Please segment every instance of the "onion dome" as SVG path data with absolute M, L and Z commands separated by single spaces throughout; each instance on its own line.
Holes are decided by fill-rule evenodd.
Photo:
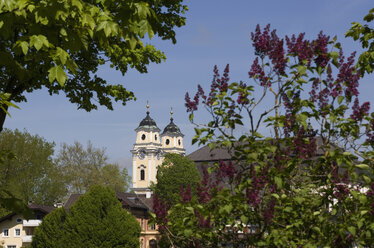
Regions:
M 164 135 L 175 136 L 184 136 L 181 132 L 179 127 L 173 122 L 173 116 L 172 118 L 173 113 L 172 109 L 170 113 L 171 115 L 170 122 L 165 128 L 162 134 L 164 137 Z
M 155 121 L 150 117 L 149 106 L 148 101 L 147 104 L 147 109 L 146 116 L 140 123 L 137 129 L 135 130 L 137 131 L 143 129 L 141 130 L 154 131 L 160 131 L 160 130 L 157 126 Z

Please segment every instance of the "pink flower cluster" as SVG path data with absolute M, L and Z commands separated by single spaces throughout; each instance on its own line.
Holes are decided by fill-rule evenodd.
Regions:
M 316 140 L 313 136 L 309 138 L 309 143 L 307 143 L 304 139 L 305 135 L 305 131 L 303 127 L 301 127 L 298 132 L 296 136 L 292 139 L 293 145 L 293 151 L 296 156 L 302 159 L 308 159 L 314 157 L 317 149 Z
M 234 177 L 235 173 L 235 167 L 232 161 L 225 162 L 221 160 L 219 162 L 219 166 L 217 171 L 216 174 L 217 179 L 227 178 L 231 179 Z
M 355 62 L 354 58 L 356 53 L 354 51 L 347 59 L 347 61 L 344 61 L 344 57 L 342 52 L 340 52 L 339 59 L 339 72 L 337 76 L 336 83 L 337 84 L 342 84 L 346 86 L 345 91 L 345 95 L 348 97 L 354 96 L 358 96 L 359 92 L 358 91 L 359 82 L 358 82 L 361 75 L 359 71 L 356 71 L 355 66 Z
M 294 115 L 296 103 L 301 100 L 300 99 L 300 90 L 293 95 L 291 99 L 284 93 L 283 95 L 282 93 L 282 98 L 283 104 L 286 110 L 284 124 L 283 129 L 285 137 L 289 137 L 291 133 L 294 129 L 296 124 L 296 119 Z
M 169 207 L 157 194 L 155 194 L 153 200 L 153 208 L 155 212 L 156 216 L 157 222 L 159 225 L 159 230 L 161 231 L 167 226 L 168 218 L 167 219 Z
M 271 82 L 267 76 L 265 76 L 265 72 L 259 62 L 258 58 L 256 58 L 251 66 L 251 68 L 249 72 L 248 71 L 249 77 L 250 78 L 259 79 L 261 87 L 262 86 L 269 87 L 271 86 Z
M 328 44 L 331 37 L 324 35 L 322 31 L 319 34 L 317 39 L 312 41 L 306 40 L 304 38 L 306 33 L 300 33 L 297 38 L 294 34 L 290 37 L 286 36 L 286 44 L 288 49 L 288 53 L 295 57 L 297 57 L 300 64 L 306 62 L 307 65 L 310 65 L 313 59 L 317 66 L 324 67 L 327 65 L 330 59 L 328 55 Z
M 373 216 L 374 214 L 374 181 L 372 184 L 371 182 L 370 189 L 367 191 L 366 196 L 369 198 L 371 210 L 370 211 Z
M 287 52 L 291 55 L 297 57 L 300 64 L 303 61 L 307 61 L 309 65 L 310 64 L 314 53 L 311 46 L 310 41 L 306 40 L 304 40 L 305 33 L 300 33 L 296 39 L 296 35 L 292 35 L 291 38 L 287 36 L 286 37 L 286 43 L 288 50 Z
M 283 46 L 284 41 L 277 36 L 275 29 L 270 32 L 270 24 L 268 24 L 262 32 L 258 24 L 254 33 L 251 33 L 251 37 L 255 51 L 256 55 L 263 59 L 266 56 L 268 56 L 272 63 L 274 72 L 278 75 L 282 75 L 285 74 L 285 69 L 287 61 L 285 56 L 285 52 Z M 254 62 L 249 73 L 250 79 L 256 75 L 260 76 L 261 83 L 264 86 L 269 86 L 269 82 L 266 83 L 266 77 L 262 76 L 261 80 L 261 75 L 263 72 L 262 68 L 258 64 L 258 59 L 254 61 Z
M 265 186 L 268 181 L 267 174 L 269 166 L 263 168 L 259 176 L 254 169 L 254 165 L 252 164 L 250 169 L 251 181 L 251 187 L 247 187 L 246 192 L 247 203 L 252 206 L 255 207 L 259 205 L 262 197 L 260 193 L 263 190 Z
M 332 168 L 332 173 L 331 171 L 332 177 L 332 181 L 334 185 L 333 192 L 334 196 L 339 199 L 342 199 L 349 195 L 350 191 L 348 187 L 349 182 L 347 173 L 345 173 L 341 175 L 339 173 L 339 167 L 335 164 Z
M 217 92 L 227 92 L 228 88 L 228 83 L 230 79 L 229 76 L 229 65 L 227 64 L 224 70 L 222 77 L 220 75 L 217 66 L 214 66 L 214 70 L 213 71 L 214 73 L 213 78 L 211 84 L 211 89 L 209 95 L 205 95 L 203 88 L 199 85 L 198 84 L 198 89 L 192 101 L 188 92 L 186 93 L 185 98 L 185 105 L 187 109 L 187 112 L 192 112 L 197 110 L 199 103 L 201 97 L 202 99 L 202 103 L 207 105 L 210 106 L 213 104 L 215 96 L 216 96 Z
M 206 203 L 210 201 L 211 197 L 210 193 L 211 187 L 212 186 L 210 182 L 210 176 L 206 168 L 207 167 L 203 167 L 203 178 L 201 184 L 198 185 L 198 189 L 197 190 L 199 198 L 199 202 L 202 203 Z
M 353 113 L 350 116 L 350 118 L 356 121 L 362 121 L 364 116 L 368 115 L 368 113 L 370 109 L 370 103 L 368 102 L 364 102 L 360 107 L 359 102 L 357 96 L 354 102 L 354 106 L 353 104 L 352 109 Z
M 197 217 L 199 227 L 202 228 L 211 228 L 211 218 L 209 215 L 207 218 L 203 218 L 205 217 L 201 215 L 199 211 L 195 209 L 194 212 L 196 219 Z
M 266 208 L 263 213 L 263 216 L 265 223 L 270 224 L 272 221 L 274 216 L 275 210 L 275 199 L 272 199 L 269 203 L 269 204 Z
M 186 187 L 181 186 L 180 191 L 181 201 L 182 203 L 186 203 L 191 202 L 192 198 L 192 194 L 190 185 L 189 185 Z

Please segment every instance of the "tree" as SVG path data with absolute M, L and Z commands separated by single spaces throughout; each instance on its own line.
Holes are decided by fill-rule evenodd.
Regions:
M 152 0 L 148 1 L 122 0 L 117 1 L 109 0 L 76 0 L 62 1 L 8 0 L 0 2 L 0 54 L 1 58 L 0 67 L 0 92 L 11 96 L 6 100 L 17 102 L 26 101 L 25 93 L 34 91 L 43 87 L 47 88 L 50 94 L 57 94 L 62 91 L 72 103 L 77 104 L 79 109 L 88 111 L 98 108 L 94 101 L 112 110 L 112 101 L 120 101 L 123 105 L 134 97 L 133 93 L 127 90 L 121 84 L 113 85 L 96 75 L 97 70 L 100 65 L 110 62 L 110 66 L 125 74 L 129 66 L 142 73 L 147 72 L 147 65 L 152 62 L 160 63 L 166 56 L 152 45 L 142 43 L 146 33 L 150 39 L 155 35 L 164 40 L 171 40 L 176 43 L 174 27 L 182 27 L 186 23 L 183 15 L 187 8 L 180 0 L 160 1 Z M 7 115 L 2 111 L 0 115 L 0 132 Z M 8 105 L 4 104 L 1 108 L 7 110 Z
M 281 39 L 269 25 L 262 29 L 258 26 L 251 36 L 256 57 L 249 70 L 250 84 L 243 82 L 230 82 L 228 65 L 221 76 L 216 66 L 209 93 L 205 93 L 200 84 L 194 99 L 186 94 L 186 106 L 192 121 L 201 104 L 213 118 L 207 125 L 197 125 L 193 143 L 208 144 L 212 148 L 226 149 L 232 156 L 232 162 L 218 162 L 214 178 L 206 170 L 198 193 L 199 201 L 187 201 L 174 205 L 168 212 L 162 211 L 162 204 L 155 204 L 156 217 L 168 238 L 176 243 L 176 247 L 216 247 L 223 245 L 238 247 L 367 247 L 372 245 L 374 234 L 374 113 L 369 113 L 369 102 L 359 103 L 358 85 L 361 73 L 355 69 L 354 53 L 346 59 L 339 43 L 322 33 L 315 40 L 306 40 L 302 34 Z M 179 212 L 184 212 L 184 221 L 173 221 L 168 217 Z M 246 127 L 248 132 L 239 136 L 234 132 L 238 126 Z M 230 182 L 230 188 L 222 187 L 220 181 L 225 179 Z
M 355 40 L 359 40 L 362 46 L 362 48 L 366 49 L 359 57 L 358 62 L 358 66 L 360 69 L 363 76 L 365 72 L 372 73 L 374 68 L 374 29 L 368 25 L 373 21 L 374 17 L 374 8 L 369 11 L 369 13 L 363 19 L 368 23 L 363 25 L 357 22 L 353 22 L 351 27 L 346 34 L 346 37 L 351 37 Z
M 118 164 L 105 164 L 101 169 L 101 176 L 99 181 L 101 185 L 107 186 L 115 191 L 124 192 L 128 191 L 130 188 L 131 177 L 128 174 L 127 168 L 123 168 L 120 172 Z
M 33 239 L 32 247 L 44 248 L 59 247 L 64 247 L 64 224 L 68 215 L 64 207 L 60 207 L 62 208 L 57 208 L 43 218 L 42 224 L 36 230 Z
M 169 153 L 171 154 L 166 154 L 165 159 L 161 166 L 158 167 L 157 176 L 157 183 L 153 187 L 153 192 L 161 199 L 169 204 L 174 205 L 182 200 L 180 194 L 181 189 L 191 191 L 191 195 L 196 195 L 197 185 L 200 181 L 200 175 L 194 163 L 187 157 L 177 154 Z
M 86 150 L 80 142 L 76 142 L 72 145 L 63 144 L 57 156 L 56 162 L 58 165 L 59 169 L 63 174 L 67 184 L 67 189 L 69 193 L 85 193 L 88 189 L 94 185 L 105 185 L 117 191 L 127 191 L 129 187 L 130 181 L 126 168 L 123 168 L 121 173 L 118 164 L 109 164 L 107 155 L 105 153 L 105 148 L 95 148 L 89 141 Z
M 90 191 L 83 195 L 73 204 L 68 213 L 63 209 L 56 209 L 45 218 L 42 223 L 36 230 L 33 238 L 32 247 L 50 248 L 55 247 L 116 247 L 136 248 L 139 247 L 140 226 L 135 217 L 122 208 L 121 204 L 116 197 L 115 192 L 107 187 L 97 186 L 93 186 Z
M 2 189 L 5 189 L 14 196 L 22 200 L 26 203 L 30 201 L 40 204 L 51 205 L 56 201 L 60 200 L 66 195 L 64 184 L 60 172 L 53 161 L 54 148 L 55 144 L 47 141 L 43 138 L 37 135 L 32 135 L 26 131 L 21 132 L 17 129 L 13 131 L 7 129 L 0 133 L 0 150 L 5 151 L 11 151 L 14 156 L 3 157 L 3 161 L 0 164 L 0 184 Z

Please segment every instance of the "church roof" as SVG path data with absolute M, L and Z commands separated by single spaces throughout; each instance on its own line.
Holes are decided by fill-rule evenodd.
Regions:
M 162 134 L 162 135 L 169 134 L 175 135 L 178 136 L 184 136 L 181 132 L 178 126 L 173 122 L 173 117 L 172 119 L 171 117 L 170 122 L 165 128 Z
M 140 123 L 137 129 L 135 130 L 144 129 L 156 129 L 158 131 L 160 130 L 157 126 L 156 122 L 150 117 L 149 112 L 150 111 L 147 111 L 147 115 L 146 116 Z

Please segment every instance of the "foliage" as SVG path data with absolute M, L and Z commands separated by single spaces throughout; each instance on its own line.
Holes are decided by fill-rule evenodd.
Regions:
M 6 189 L 10 194 L 22 200 L 26 203 L 30 201 L 40 204 L 51 205 L 56 201 L 61 200 L 65 195 L 64 183 L 61 177 L 61 174 L 53 161 L 52 157 L 54 153 L 54 143 L 48 142 L 43 138 L 37 135 L 32 135 L 26 131 L 21 132 L 17 129 L 13 131 L 6 129 L 0 133 L 0 150 L 5 151 L 11 151 L 11 156 L 2 156 L 2 161 L 0 164 L 0 184 L 2 189 Z
M 67 187 L 67 191 L 70 193 L 85 193 L 88 189 L 94 185 L 101 185 L 108 186 L 117 191 L 127 191 L 130 184 L 130 178 L 126 169 L 124 167 L 121 172 L 117 164 L 109 164 L 107 155 L 105 153 L 105 148 L 96 148 L 92 146 L 91 142 L 88 142 L 86 150 L 80 142 L 76 142 L 72 145 L 62 144 L 61 150 L 58 152 L 56 163 L 58 164 L 59 170 L 63 173 Z
M 360 56 L 358 60 L 358 65 L 360 69 L 363 76 L 365 72 L 372 73 L 374 68 L 374 29 L 368 24 L 373 21 L 374 17 L 374 8 L 369 11 L 369 13 L 364 17 L 364 21 L 368 23 L 363 25 L 357 22 L 353 22 L 351 27 L 346 34 L 346 37 L 351 37 L 355 40 L 359 40 L 362 46 L 362 48 L 367 49 Z
M 171 205 L 174 205 L 182 200 L 180 193 L 181 189 L 185 190 L 189 189 L 192 195 L 196 195 L 197 188 L 196 187 L 200 180 L 200 175 L 196 167 L 193 162 L 187 157 L 177 154 L 170 153 L 165 155 L 165 159 L 161 166 L 158 167 L 157 174 L 157 184 L 154 185 L 152 190 L 159 198 Z
M 89 111 L 97 108 L 97 103 L 111 109 L 113 100 L 124 104 L 135 97 L 132 93 L 119 84 L 110 84 L 96 74 L 99 66 L 109 62 L 111 67 L 125 74 L 129 67 L 134 68 L 142 73 L 147 72 L 147 65 L 152 62 L 159 63 L 165 59 L 165 55 L 150 44 L 146 44 L 142 41 L 147 33 L 150 40 L 155 35 L 164 40 L 171 40 L 176 43 L 174 27 L 182 27 L 185 23 L 184 12 L 188 8 L 179 0 L 160 1 L 156 0 L 141 1 L 129 0 L 70 0 L 66 1 L 54 0 L 0 0 L 0 54 L 1 58 L 0 67 L 0 92 L 10 95 L 8 101 L 20 102 L 26 100 L 25 93 L 46 87 L 51 95 L 63 91 L 71 102 L 77 104 L 79 109 L 83 109 Z M 0 112 L 0 131 L 5 119 L 5 113 Z M 7 104 L 1 106 L 7 111 Z
M 51 247 L 112 247 L 139 247 L 140 226 L 135 217 L 122 208 L 121 204 L 116 197 L 115 192 L 107 187 L 97 186 L 93 186 L 91 190 L 81 197 L 73 204 L 68 213 L 63 209 L 56 209 L 45 218 L 42 223 L 37 229 L 33 238 L 32 247 L 44 248 Z
M 262 29 L 258 26 L 251 36 L 256 57 L 249 70 L 250 84 L 242 82 L 230 82 L 228 65 L 221 77 L 216 66 L 209 93 L 205 93 L 199 84 L 197 94 L 192 98 L 186 93 L 186 107 L 190 114 L 190 120 L 194 123 L 194 115 L 201 104 L 213 118 L 205 125 L 196 125 L 196 134 L 192 143 L 207 144 L 212 148 L 226 149 L 232 156 L 232 162 L 218 161 L 213 176 L 206 169 L 198 193 L 198 201 L 185 201 L 173 206 L 169 211 L 165 212 L 162 204 L 155 204 L 155 213 L 164 234 L 176 247 L 217 247 L 221 245 L 251 247 L 367 247 L 372 245 L 374 236 L 374 151 L 374 113 L 369 113 L 369 102 L 359 104 L 358 89 L 360 73 L 355 70 L 354 54 L 345 57 L 339 43 L 322 33 L 314 40 L 306 40 L 302 34 L 281 39 L 269 25 Z M 181 212 L 185 213 L 183 219 L 172 220 L 168 217 Z M 245 128 L 249 131 L 244 134 L 236 134 L 237 127 Z M 222 187 L 222 179 L 230 182 L 230 187 Z
M 32 247 L 44 248 L 55 247 L 63 247 L 64 229 L 64 224 L 68 215 L 64 207 L 60 207 L 62 208 L 57 208 L 43 218 L 43 221 L 40 226 L 36 230 L 33 239 Z
M 182 221 L 185 215 L 183 211 L 175 211 L 169 215 L 167 219 L 164 218 L 170 208 L 182 201 L 197 201 L 197 186 L 201 180 L 199 172 L 193 162 L 187 157 L 177 154 L 170 153 L 165 155 L 164 162 L 158 167 L 157 174 L 157 184 L 153 184 L 151 187 L 154 194 L 154 201 L 153 205 L 157 215 L 159 224 L 164 223 L 168 221 L 174 221 L 172 222 Z M 164 236 L 160 241 L 159 246 L 162 247 L 170 247 L 171 241 Z M 163 231 L 162 224 L 158 230 Z
M 4 216 L 8 214 L 13 211 L 20 213 L 22 212 L 25 218 L 31 217 L 31 213 L 24 202 L 20 199 L 14 196 L 11 192 L 7 190 L 3 187 L 0 187 L 0 216 Z M 7 110 L 9 107 L 13 107 L 18 108 L 17 106 L 9 101 L 10 95 L 11 94 L 0 92 L 0 113 L 1 111 L 5 114 L 11 116 Z M 13 152 L 8 150 L 0 149 L 0 167 L 5 167 L 6 161 L 10 161 L 16 159 L 16 158 Z M 2 186 L 1 183 L 0 181 L 0 186 Z

